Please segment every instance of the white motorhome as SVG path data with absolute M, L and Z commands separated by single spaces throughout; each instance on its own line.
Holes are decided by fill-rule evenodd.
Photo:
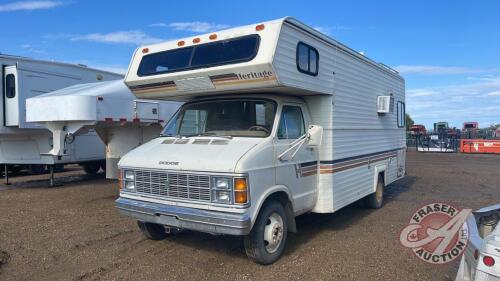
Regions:
M 66 148 L 66 153 L 57 157 L 46 154 L 52 149 L 53 143 L 51 132 L 41 125 L 26 122 L 26 99 L 76 84 L 88 82 L 121 79 L 121 75 L 77 65 L 55 62 L 44 61 L 21 57 L 5 55 L 0 55 L 0 70 L 2 78 L 0 84 L 3 93 L 1 101 L 3 114 L 0 114 L 0 163 L 9 166 L 10 171 L 17 171 L 24 168 L 33 173 L 43 172 L 47 166 L 60 165 L 68 163 L 80 163 L 88 173 L 96 173 L 100 168 L 100 164 L 104 159 L 104 145 L 97 136 L 95 132 L 89 132 L 72 140 Z
M 117 164 L 121 156 L 132 149 L 150 140 L 159 136 L 166 122 L 177 110 L 182 103 L 171 101 L 137 100 L 122 80 L 110 81 L 75 85 L 49 93 L 27 99 L 26 104 L 26 117 L 28 122 L 34 122 L 43 124 L 52 132 L 54 141 L 52 149 L 47 153 L 56 157 L 71 153 L 67 149 L 68 141 L 85 134 L 90 130 L 94 130 L 106 146 L 106 178 L 113 179 L 118 179 Z
M 288 232 L 296 231 L 295 217 L 308 212 L 331 213 L 359 200 L 374 208 L 382 207 L 384 187 L 405 176 L 405 80 L 395 71 L 366 57 L 293 18 L 285 18 L 259 24 L 240 27 L 209 34 L 141 47 L 134 53 L 125 82 L 138 98 L 177 100 L 186 102 L 170 120 L 161 136 L 133 150 L 122 157 L 118 165 L 122 172 L 120 196 L 116 204 L 121 213 L 136 219 L 144 235 L 151 239 L 162 239 L 174 228 L 188 229 L 211 233 L 243 236 L 247 256 L 257 263 L 266 264 L 276 261 L 283 252 Z

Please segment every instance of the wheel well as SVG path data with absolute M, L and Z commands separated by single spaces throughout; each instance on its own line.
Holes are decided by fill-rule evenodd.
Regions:
M 288 226 L 288 231 L 291 232 L 296 232 L 295 213 L 294 215 L 293 207 L 292 203 L 288 197 L 287 193 L 283 191 L 279 191 L 274 193 L 273 193 L 266 198 L 262 205 L 263 207 L 264 205 L 271 201 L 276 201 L 282 204 L 283 208 L 284 207 L 287 218 Z
M 381 171 L 380 173 L 379 171 L 379 176 L 381 176 L 383 181 L 384 187 L 385 185 L 385 180 L 386 182 L 385 177 L 385 171 Z M 378 178 L 377 179 L 378 181 Z

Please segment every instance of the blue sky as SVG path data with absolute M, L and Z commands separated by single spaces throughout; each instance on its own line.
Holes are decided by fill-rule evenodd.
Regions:
M 14 1 L 0 1 L 0 24 L 2 28 L 0 52 L 37 58 L 77 63 L 123 72 L 127 68 L 131 54 L 138 45 L 189 36 L 234 26 L 256 23 L 289 15 L 293 16 L 318 29 L 373 59 L 395 68 L 406 78 L 407 110 L 417 123 L 422 123 L 429 127 L 435 121 L 447 121 L 459 128 L 464 121 L 479 121 L 481 127 L 500 122 L 500 1 L 315 1 L 164 1 L 98 1 L 90 0 Z

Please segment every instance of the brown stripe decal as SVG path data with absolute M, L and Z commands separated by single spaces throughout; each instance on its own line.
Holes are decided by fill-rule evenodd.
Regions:
M 386 151 L 353 157 L 332 161 L 321 161 L 319 168 L 319 174 L 331 174 L 339 172 L 382 161 L 393 157 L 397 157 L 397 151 L 401 149 L 396 149 L 394 150 Z M 304 177 L 317 174 L 318 172 L 318 166 L 316 161 L 311 162 L 306 162 L 296 166 L 297 177 Z

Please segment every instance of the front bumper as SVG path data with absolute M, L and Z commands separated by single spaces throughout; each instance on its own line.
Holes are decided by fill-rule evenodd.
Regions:
M 213 211 L 167 205 L 130 199 L 120 197 L 116 202 L 116 206 L 122 214 L 129 216 L 141 221 L 165 225 L 175 227 L 203 232 L 219 234 L 240 235 L 247 235 L 251 229 L 251 220 L 249 216 L 245 214 L 224 213 L 219 211 Z

